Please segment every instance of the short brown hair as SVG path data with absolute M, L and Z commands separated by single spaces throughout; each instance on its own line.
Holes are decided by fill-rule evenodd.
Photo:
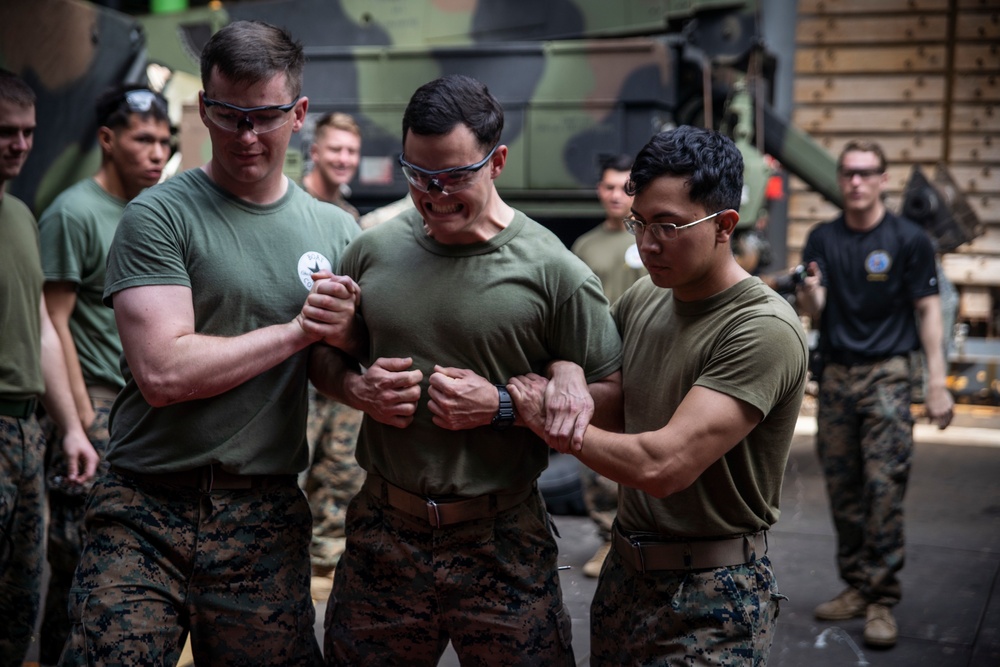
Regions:
M 884 173 L 887 167 L 887 160 L 884 152 L 881 146 L 877 143 L 873 141 L 863 140 L 851 140 L 845 145 L 838 158 L 837 165 L 838 171 L 842 168 L 843 158 L 849 152 L 870 152 L 875 154 L 879 161 L 879 165 L 880 173 Z
M 261 21 L 236 21 L 225 26 L 213 35 L 202 51 L 201 58 L 202 86 L 206 88 L 214 68 L 221 75 L 232 83 L 251 85 L 268 80 L 279 74 L 286 74 L 288 90 L 295 99 L 301 95 L 305 58 L 301 43 L 295 40 L 288 31 Z
M 324 130 L 328 128 L 341 130 L 349 132 L 361 139 L 362 135 L 360 127 L 353 117 L 348 114 L 340 112 L 328 112 L 317 121 L 315 126 L 314 137 L 318 138 Z
M 19 76 L 8 70 L 0 68 L 0 100 L 16 105 L 23 108 L 36 106 L 36 94 Z

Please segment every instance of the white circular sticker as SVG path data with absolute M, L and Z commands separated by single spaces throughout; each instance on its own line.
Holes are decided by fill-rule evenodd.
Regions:
M 310 251 L 305 253 L 299 258 L 297 270 L 301 281 L 307 290 L 311 290 L 313 285 L 312 274 L 322 271 L 330 271 L 332 274 L 332 265 L 329 259 L 325 257 L 322 253 L 314 251 Z
M 625 261 L 627 266 L 633 269 L 638 269 L 643 268 L 641 257 L 636 244 L 632 244 L 625 252 Z

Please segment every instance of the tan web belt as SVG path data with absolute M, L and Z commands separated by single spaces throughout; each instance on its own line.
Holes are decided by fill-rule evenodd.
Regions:
M 452 501 L 439 501 L 411 493 L 388 482 L 379 475 L 370 473 L 366 477 L 363 487 L 366 491 L 383 502 L 416 518 L 427 521 L 431 527 L 436 528 L 480 519 L 491 518 L 502 512 L 517 506 L 529 498 L 534 491 L 534 484 L 514 492 L 499 494 L 488 494 L 471 498 Z
M 632 567 L 639 572 L 673 570 L 699 570 L 746 564 L 767 553 L 766 531 L 729 538 L 670 542 L 643 542 L 635 538 L 628 538 L 615 523 L 612 539 L 615 551 Z

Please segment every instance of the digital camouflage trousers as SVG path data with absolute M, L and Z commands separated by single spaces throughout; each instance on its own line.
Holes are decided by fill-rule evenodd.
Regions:
M 817 419 L 817 449 L 825 477 L 837 539 L 837 564 L 841 578 L 871 602 L 891 606 L 899 601 L 902 590 L 897 576 L 904 564 L 904 536 L 903 503 L 913 455 L 910 370 L 908 356 L 898 356 L 878 363 L 850 366 L 826 364 L 820 384 Z
M 489 519 L 473 520 L 439 529 L 394 508 L 365 490 L 353 499 L 348 513 L 346 550 L 338 566 L 325 618 L 325 653 L 328 665 L 359 667 L 434 667 L 450 641 L 464 667 L 499 667 L 512 666 L 565 667 L 575 665 L 571 641 L 571 620 L 563 604 L 557 568 L 558 551 L 540 495 L 536 492 L 520 504 Z
M 50 573 L 40 633 L 39 651 L 41 664 L 55 664 L 58 660 L 70 630 L 67 606 L 73 575 L 81 554 L 85 537 L 84 520 L 86 497 L 94 483 L 73 486 L 67 482 L 67 465 L 55 423 L 48 416 L 41 421 L 47 439 L 45 472 L 49 509 L 49 523 L 47 533 L 47 558 L 50 568 Z M 89 440 L 101 458 L 97 475 L 108 471 L 108 465 L 104 458 L 109 440 L 108 420 L 113 398 L 91 397 L 95 412 L 95 419 L 87 432 Z
M 195 664 L 217 666 L 313 666 L 323 664 L 314 628 L 315 610 L 309 592 L 310 577 L 308 555 L 311 521 L 308 505 L 293 475 L 285 483 L 261 489 L 203 491 L 139 480 L 114 468 L 96 481 L 88 500 L 86 518 L 87 540 L 70 594 L 71 635 L 60 663 L 65 666 L 176 665 L 189 633 Z
M 43 465 L 44 437 L 34 415 L 24 420 L 0 415 L 0 620 L 0 665 L 20 665 L 29 649 L 40 604 L 40 593 L 45 553 L 43 530 L 44 496 Z
M 705 666 L 764 667 L 768 661 L 781 599 L 769 560 L 765 555 L 747 564 L 706 570 L 637 572 L 612 548 L 602 571 L 591 606 L 591 667 L 648 666 Z

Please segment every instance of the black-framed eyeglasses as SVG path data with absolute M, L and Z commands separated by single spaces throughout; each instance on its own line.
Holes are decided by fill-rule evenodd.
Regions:
M 857 176 L 865 180 L 884 174 L 884 169 L 878 168 L 873 168 L 871 169 L 842 169 L 838 170 L 838 174 L 845 180 L 850 181 L 856 176 Z
M 481 161 L 469 165 L 438 170 L 427 170 L 407 162 L 401 152 L 398 159 L 406 180 L 418 190 L 422 192 L 429 192 L 432 187 L 438 189 L 443 195 L 449 195 L 466 189 L 474 185 L 476 173 L 489 162 L 500 144 L 499 141 Z
M 651 224 L 640 221 L 632 216 L 624 218 L 623 221 L 629 233 L 639 238 L 642 236 L 647 229 L 651 232 L 656 240 L 661 242 L 666 241 L 672 241 L 676 239 L 678 234 L 678 230 L 688 228 L 713 218 L 730 209 L 723 209 L 693 222 L 677 226 L 672 223 L 655 223 Z
M 204 104 L 206 116 L 216 125 L 222 129 L 232 132 L 238 132 L 245 127 L 257 135 L 271 132 L 280 128 L 289 122 L 291 118 L 288 112 L 292 110 L 302 96 L 296 97 L 291 103 L 280 105 L 268 105 L 253 107 L 241 107 L 209 98 L 203 95 L 202 99 Z
M 165 115 L 168 112 L 166 100 L 160 95 L 148 89 L 136 89 L 134 90 L 126 91 L 123 95 L 124 102 L 130 113 L 149 113 L 155 105 L 158 110 Z

